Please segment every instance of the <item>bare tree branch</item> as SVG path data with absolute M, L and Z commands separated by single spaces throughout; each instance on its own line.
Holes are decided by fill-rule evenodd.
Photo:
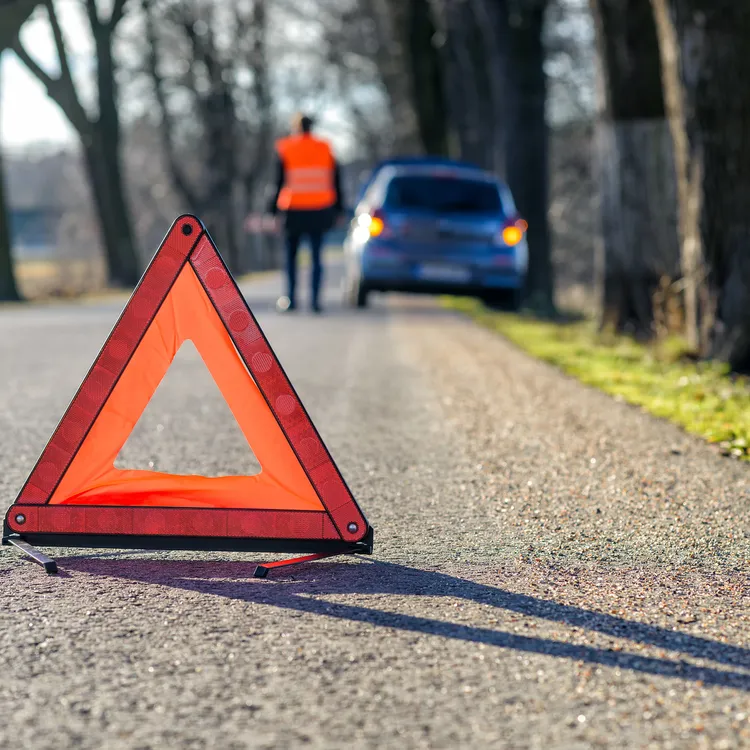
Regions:
M 32 58 L 23 46 L 18 36 L 10 47 L 29 70 L 47 89 L 51 97 L 52 95 L 51 91 L 60 84 L 60 79 L 51 76 Z
M 54 38 L 56 50 L 59 58 L 61 73 L 60 79 L 70 86 L 73 95 L 77 99 L 68 60 L 67 50 L 63 33 L 59 23 L 54 5 L 54 0 L 44 0 L 44 4 L 47 10 Z
M 124 11 L 128 0 L 115 0 L 109 18 L 105 23 L 99 16 L 97 5 L 97 0 L 83 0 L 92 30 L 102 30 L 111 35 L 115 30 L 117 26 L 124 16 Z
M 11 48 L 25 66 L 45 87 L 50 98 L 58 104 L 79 134 L 87 134 L 90 129 L 90 122 L 85 111 L 79 101 L 71 80 L 69 81 L 62 78 L 49 75 L 27 51 L 18 37 Z
M 108 24 L 110 32 L 113 32 L 123 16 L 125 6 L 128 0 L 115 0 Z
M 100 21 L 96 5 L 96 0 L 85 0 L 85 5 L 87 14 L 92 30 L 98 30 L 101 26 L 101 21 Z
M 5 0 L 2 4 L 2 23 L 0 26 L 0 52 L 7 47 L 11 47 L 17 34 L 22 26 L 34 11 L 40 0 Z
M 198 204 L 198 196 L 190 184 L 180 164 L 180 160 L 175 148 L 174 129 L 174 122 L 167 103 L 164 80 L 159 71 L 159 49 L 152 9 L 152 3 L 148 0 L 142 0 L 141 5 L 145 18 L 146 36 L 148 45 L 147 62 L 148 71 L 153 81 L 155 94 L 161 114 L 162 120 L 159 130 L 169 170 L 176 188 L 182 197 L 190 207 L 195 209 Z

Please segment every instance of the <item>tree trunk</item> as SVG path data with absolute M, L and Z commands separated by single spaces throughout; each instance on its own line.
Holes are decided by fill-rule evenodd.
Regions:
M 663 279 L 675 280 L 679 273 L 679 252 L 676 229 L 674 168 L 668 127 L 665 120 L 640 120 L 618 123 L 602 118 L 597 127 L 597 148 L 603 242 L 603 251 L 600 326 L 611 325 L 617 330 L 644 339 L 654 334 L 654 296 Z
M 21 298 L 16 281 L 12 253 L 12 241 L 10 223 L 10 215 L 5 190 L 4 171 L 1 148 L 0 151 L 0 301 L 19 301 Z M 0 53 L 11 44 L 23 24 L 31 14 L 39 0 L 8 0 L 0 14 Z
M 94 203 L 101 240 L 105 255 L 107 265 L 108 283 L 114 286 L 120 286 L 125 284 L 125 272 L 122 266 L 122 261 L 118 248 L 118 241 L 115 228 L 116 224 L 108 182 L 108 177 L 105 172 L 104 155 L 96 134 L 91 134 L 82 138 L 82 150 L 91 193 Z
M 477 53 L 483 58 L 482 49 L 476 50 L 476 26 L 471 6 L 467 3 L 450 0 L 432 0 L 432 5 L 442 41 L 440 48 L 446 84 L 448 109 L 450 113 L 450 122 L 454 125 L 457 156 L 467 161 L 481 165 L 485 162 L 485 148 L 483 112 L 480 90 L 485 73 L 483 66 L 484 60 L 477 61 Z
M 600 59 L 600 117 L 597 129 L 597 157 L 600 188 L 603 243 L 603 282 L 600 324 L 641 337 L 652 336 L 654 328 L 654 295 L 662 277 L 675 278 L 679 270 L 675 195 L 674 166 L 662 92 L 658 39 L 649 0 L 591 0 Z
M 484 36 L 480 28 L 480 21 L 470 0 L 464 0 L 467 9 L 465 35 L 467 46 L 469 69 L 473 71 L 473 85 L 468 89 L 470 98 L 474 99 L 473 110 L 477 119 L 473 129 L 476 134 L 476 146 L 472 161 L 483 168 L 492 170 L 494 165 L 493 143 L 494 139 L 494 121 L 495 112 L 492 91 L 492 68 L 494 56 L 484 42 Z M 496 39 L 495 45 L 501 44 L 500 50 L 507 48 L 507 42 L 503 45 L 501 39 Z M 502 8 L 495 7 L 496 11 L 502 12 Z M 503 52 L 496 50 L 501 57 Z
M 94 129 L 101 161 L 100 168 L 103 187 L 109 207 L 109 219 L 111 223 L 104 236 L 114 245 L 107 247 L 107 257 L 118 258 L 117 274 L 110 269 L 110 284 L 122 286 L 135 286 L 140 278 L 140 265 L 132 229 L 132 221 L 125 193 L 121 155 L 121 131 L 118 112 L 114 62 L 112 56 L 112 33 L 108 26 L 101 25 L 93 29 L 97 55 L 97 74 L 99 113 Z
M 471 0 L 477 26 L 481 37 L 487 69 L 487 89 L 489 93 L 489 110 L 487 115 L 488 155 L 488 165 L 501 179 L 506 179 L 506 155 L 505 151 L 506 135 L 506 102 L 507 50 L 509 42 L 509 18 L 507 0 Z
M 64 33 L 59 21 L 54 0 L 44 0 L 59 62 L 60 74 L 51 77 L 28 52 L 17 36 L 13 42 L 13 49 L 32 74 L 44 85 L 50 98 L 56 102 L 80 136 L 87 171 L 91 179 L 91 189 L 97 208 L 97 214 L 108 267 L 109 283 L 118 286 L 131 286 L 137 282 L 139 265 L 132 234 L 132 226 L 126 205 L 119 151 L 120 145 L 114 62 L 112 55 L 113 34 L 122 16 L 126 0 L 113 1 L 109 20 L 103 21 L 99 18 L 96 0 L 87 0 L 85 6 L 96 48 L 97 101 L 100 111 L 96 119 L 91 118 L 82 104 L 71 73 Z
M 416 98 L 408 61 L 411 41 L 408 37 L 410 5 L 402 0 L 363 0 L 364 6 L 376 25 L 379 43 L 375 55 L 376 64 L 389 99 L 394 128 L 392 151 L 397 154 L 416 154 L 423 152 L 415 104 Z
M 554 284 L 548 216 L 549 165 L 548 161 L 549 137 L 545 114 L 546 94 L 545 56 L 542 35 L 546 0 L 513 0 L 510 10 L 510 29 L 507 65 L 511 74 L 507 76 L 507 142 L 506 146 L 507 180 L 521 215 L 528 223 L 529 269 L 525 292 L 529 305 L 542 314 L 552 315 L 554 311 Z
M 16 282 L 12 254 L 12 239 L 11 235 L 9 210 L 6 198 L 2 149 L 0 144 L 0 301 L 20 301 L 20 296 Z M 0 79 L 0 102 L 2 91 L 2 83 Z
M 116 255 L 119 260 L 119 269 L 116 278 L 110 273 L 110 283 L 130 287 L 138 283 L 141 273 L 141 264 L 136 249 L 132 229 L 132 222 L 122 180 L 119 138 L 117 143 L 107 140 L 106 133 L 102 133 L 103 143 L 101 148 L 103 177 L 112 212 L 111 241 L 114 245 L 108 255 Z
M 10 230 L 9 213 L 6 201 L 2 155 L 0 151 L 0 301 L 17 301 L 21 299 L 15 279 L 14 268 L 12 256 L 12 240 Z
M 444 68 L 439 51 L 436 46 L 435 41 L 437 31 L 431 13 L 428 0 L 414 0 L 406 5 L 409 13 L 408 50 L 408 63 L 413 83 L 416 115 L 419 134 L 424 150 L 431 155 L 444 156 L 448 154 L 448 119 L 445 102 Z
M 702 353 L 728 362 L 735 371 L 750 371 L 750 131 L 750 55 L 746 54 L 750 36 L 750 6 L 733 0 L 652 0 L 661 42 L 663 71 L 678 170 L 681 240 L 688 285 L 696 291 L 697 323 L 695 329 Z
M 233 187 L 237 177 L 234 130 L 235 112 L 232 98 L 223 79 L 226 70 L 215 55 L 206 54 L 206 60 L 209 60 L 214 71 L 212 78 L 212 91 L 203 99 L 200 115 L 205 127 L 205 138 L 208 151 L 206 163 L 206 195 L 204 199 L 204 210 L 220 240 L 219 245 L 231 271 L 237 273 L 239 262 L 239 248 L 234 227 L 235 217 L 233 207 Z

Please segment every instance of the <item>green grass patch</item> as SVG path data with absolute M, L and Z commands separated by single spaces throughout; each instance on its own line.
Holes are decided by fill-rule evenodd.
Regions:
M 724 454 L 750 461 L 750 382 L 749 378 L 730 375 L 727 366 L 714 362 L 695 362 L 688 359 L 685 343 L 676 337 L 645 345 L 625 336 L 599 332 L 593 322 L 587 320 L 566 323 L 545 321 L 525 316 L 489 311 L 477 300 L 448 298 L 447 305 L 468 315 L 481 324 L 499 333 L 528 353 L 554 365 L 580 381 L 678 424 L 688 432 L 720 445 Z

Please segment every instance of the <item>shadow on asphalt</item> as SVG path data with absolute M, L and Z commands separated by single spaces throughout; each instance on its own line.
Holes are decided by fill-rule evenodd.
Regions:
M 348 594 L 447 597 L 466 600 L 671 651 L 694 658 L 706 659 L 735 668 L 750 668 L 750 650 L 689 634 L 513 592 L 445 574 L 384 562 L 361 559 L 358 564 L 338 563 L 313 563 L 265 580 L 251 579 L 254 563 L 136 559 L 104 560 L 100 558 L 71 557 L 59 560 L 62 568 L 98 576 L 105 576 L 165 586 L 243 601 L 401 630 L 420 633 L 667 677 L 750 691 L 750 673 L 722 670 L 695 665 L 684 661 L 650 657 L 537 637 L 519 635 L 498 630 L 315 598 L 319 596 Z

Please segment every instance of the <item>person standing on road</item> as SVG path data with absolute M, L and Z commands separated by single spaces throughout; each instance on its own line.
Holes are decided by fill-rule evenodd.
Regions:
M 331 147 L 326 141 L 312 134 L 313 120 L 305 115 L 295 115 L 292 135 L 281 139 L 277 143 L 276 190 L 269 208 L 274 217 L 283 216 L 284 241 L 286 254 L 287 296 L 279 299 L 276 308 L 283 312 L 296 309 L 297 254 L 302 237 L 306 235 L 309 241 L 312 259 L 311 292 L 311 307 L 314 312 L 321 312 L 320 295 L 323 273 L 321 254 L 324 234 L 332 228 L 342 214 L 343 208 L 339 168 Z

